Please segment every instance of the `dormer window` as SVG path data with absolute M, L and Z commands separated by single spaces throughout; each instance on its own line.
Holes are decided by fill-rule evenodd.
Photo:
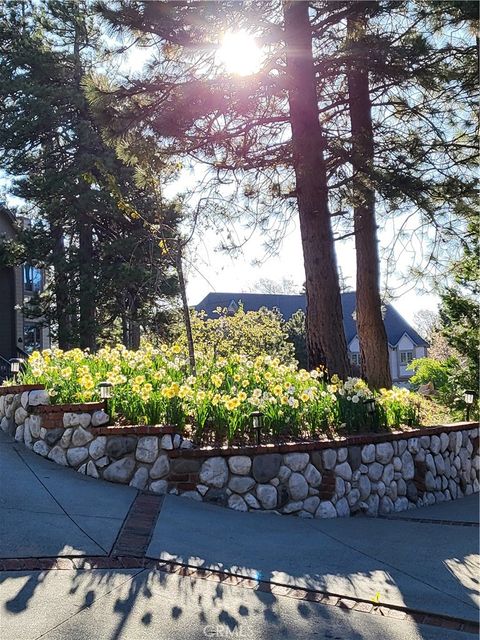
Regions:
M 356 352 L 352 352 L 348 355 L 350 356 L 350 361 L 352 365 L 357 366 L 359 367 L 361 364 L 361 360 L 360 353 Z
M 229 315 L 233 315 L 234 314 L 238 311 L 239 305 L 232 299 L 229 304 L 227 308 L 227 311 Z

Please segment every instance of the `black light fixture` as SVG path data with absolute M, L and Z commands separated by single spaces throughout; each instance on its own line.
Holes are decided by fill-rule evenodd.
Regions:
M 373 397 L 365 399 L 363 403 L 366 409 L 367 414 L 369 417 L 373 417 L 375 415 L 376 407 L 375 403 L 375 399 L 376 398 Z
M 14 382 L 17 382 L 16 377 L 17 379 L 17 375 L 20 371 L 21 367 L 23 363 L 23 360 L 18 358 L 14 358 L 9 361 L 10 363 L 10 370 L 13 375 L 13 378 Z
M 112 398 L 113 394 L 113 385 L 108 382 L 100 382 L 98 385 L 98 389 L 100 394 L 100 398 L 104 401 L 106 413 L 109 413 L 108 406 L 108 400 Z
M 22 363 L 22 360 L 18 358 L 14 358 L 10 360 L 10 367 L 11 373 L 15 374 L 20 372 L 20 368 Z
M 255 411 L 251 413 L 252 421 L 252 427 L 256 434 L 256 441 L 257 445 L 261 445 L 261 433 L 263 425 L 263 413 L 259 411 Z
M 464 401 L 466 405 L 466 420 L 468 423 L 470 416 L 470 411 L 472 404 L 473 406 L 474 400 L 475 392 L 471 390 L 465 390 L 464 393 Z
M 377 419 L 376 402 L 373 396 L 369 398 L 366 398 L 363 402 L 366 410 L 367 416 L 369 420 L 372 424 L 373 431 L 376 432 L 378 427 Z

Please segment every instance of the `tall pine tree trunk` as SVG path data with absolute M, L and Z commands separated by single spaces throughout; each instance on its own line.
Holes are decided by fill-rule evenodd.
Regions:
M 307 312 L 306 316 L 307 344 L 309 366 L 326 365 L 330 375 L 335 373 L 344 379 L 349 373 L 349 364 L 344 330 L 339 283 L 328 202 L 327 174 L 324 156 L 325 140 L 319 120 L 312 46 L 312 33 L 309 17 L 309 3 L 304 1 L 290 1 L 283 4 L 287 58 L 288 90 L 296 187 L 306 280 Z
M 94 277 L 93 252 L 93 230 L 92 223 L 85 211 L 81 210 L 78 215 L 79 235 L 79 333 L 80 347 L 95 350 L 96 346 L 95 301 L 96 295 Z M 73 47 L 74 65 L 74 78 L 76 87 L 81 95 L 83 91 L 82 83 L 83 69 L 80 50 L 84 33 L 84 26 L 76 22 Z M 83 152 L 92 152 L 85 147 L 80 129 L 78 153 L 80 157 Z M 84 99 L 80 108 L 80 114 L 86 122 L 88 118 L 88 108 Z M 80 197 L 78 206 L 82 206 L 82 198 Z
M 348 39 L 352 47 L 348 71 L 349 106 L 351 125 L 354 204 L 354 226 L 356 249 L 356 322 L 360 347 L 362 375 L 372 388 L 390 388 L 392 384 L 389 362 L 388 341 L 382 316 L 380 290 L 378 243 L 375 213 L 375 194 L 370 177 L 374 164 L 374 146 L 368 73 L 368 69 L 362 56 L 361 48 L 364 43 L 366 22 L 366 3 L 358 2 L 355 6 L 355 12 L 347 18 Z
M 129 307 L 129 348 L 137 351 L 140 347 L 141 337 L 141 331 L 140 324 L 138 320 L 138 301 L 134 293 L 130 296 L 131 300 Z
M 51 223 L 50 230 L 54 243 L 53 255 L 54 281 L 55 305 L 56 312 L 55 317 L 57 325 L 57 339 L 59 348 L 67 350 L 72 347 L 72 331 L 70 311 L 71 305 L 67 271 L 63 231 L 62 227 L 56 223 Z
M 122 344 L 127 348 L 129 348 L 129 329 L 127 315 L 126 311 L 124 311 L 121 316 L 122 334 Z
M 79 216 L 79 328 L 80 347 L 95 350 L 96 346 L 95 301 L 96 297 L 95 293 L 93 266 L 93 240 L 92 227 L 91 223 L 86 215 L 82 213 Z

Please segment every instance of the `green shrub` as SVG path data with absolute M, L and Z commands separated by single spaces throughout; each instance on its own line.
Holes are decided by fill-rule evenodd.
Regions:
M 432 382 L 436 391 L 441 392 L 445 391 L 453 370 L 458 366 L 458 362 L 455 358 L 451 358 L 441 361 L 431 358 L 426 357 L 413 360 L 408 369 L 412 370 L 416 373 L 410 378 L 410 383 L 414 385 L 423 385 Z

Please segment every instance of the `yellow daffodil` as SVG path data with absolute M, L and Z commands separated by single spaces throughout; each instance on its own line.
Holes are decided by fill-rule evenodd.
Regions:
M 223 381 L 223 375 L 219 374 L 213 374 L 211 377 L 212 384 L 216 387 L 219 388 L 221 385 Z

